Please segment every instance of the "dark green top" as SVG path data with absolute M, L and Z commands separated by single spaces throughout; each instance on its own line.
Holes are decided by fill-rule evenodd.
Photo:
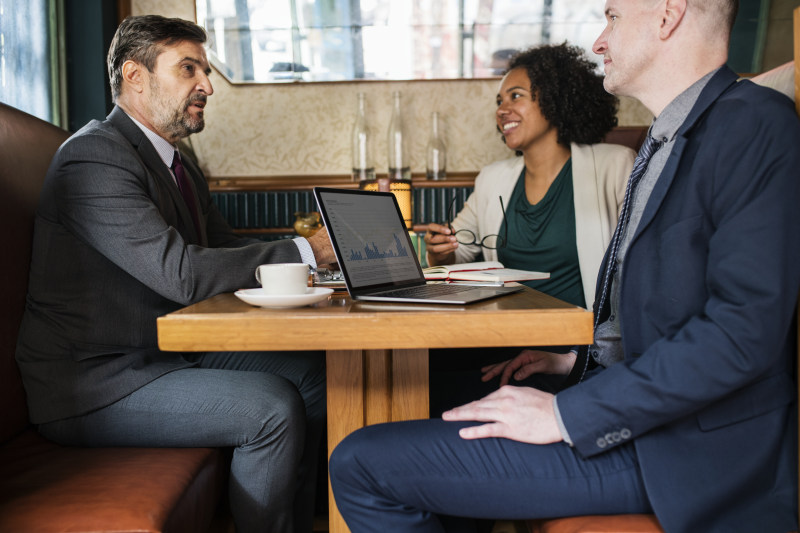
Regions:
M 577 253 L 575 214 L 573 194 L 572 164 L 570 158 L 564 166 L 542 199 L 535 205 L 529 204 L 525 192 L 525 168 L 521 173 L 506 209 L 506 218 L 508 241 L 505 247 L 498 249 L 498 259 L 505 267 L 527 270 L 550 272 L 550 279 L 523 282 L 530 287 L 575 305 L 585 307 L 585 301 Z M 498 234 L 503 235 L 503 227 Z

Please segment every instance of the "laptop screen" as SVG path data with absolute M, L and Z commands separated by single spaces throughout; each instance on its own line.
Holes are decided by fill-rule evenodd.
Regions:
M 352 289 L 400 286 L 415 282 L 424 284 L 424 277 L 395 198 L 392 193 L 337 189 L 315 188 L 315 194 L 338 260 L 348 284 Z

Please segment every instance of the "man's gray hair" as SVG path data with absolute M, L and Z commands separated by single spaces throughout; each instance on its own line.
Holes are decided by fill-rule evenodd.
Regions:
M 122 83 L 122 65 L 129 60 L 133 60 L 145 66 L 150 72 L 154 71 L 157 58 L 163 47 L 184 41 L 189 41 L 204 44 L 207 39 L 206 30 L 192 22 L 177 18 L 167 18 L 157 15 L 128 16 L 119 26 L 111 43 L 107 58 L 107 64 L 112 96 L 115 102 L 121 93 Z

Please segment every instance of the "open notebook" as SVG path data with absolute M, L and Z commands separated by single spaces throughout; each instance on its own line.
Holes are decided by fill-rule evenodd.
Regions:
M 315 187 L 314 194 L 329 235 L 350 296 L 355 300 L 363 300 L 400 302 L 464 304 L 520 291 L 522 286 L 494 287 L 445 284 L 427 284 L 394 195 L 390 193 Z

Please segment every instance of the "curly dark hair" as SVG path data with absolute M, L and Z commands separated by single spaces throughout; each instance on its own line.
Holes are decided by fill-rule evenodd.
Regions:
M 596 72 L 596 65 L 587 58 L 581 48 L 564 43 L 559 45 L 541 45 L 518 53 L 510 61 L 508 71 L 524 67 L 530 80 L 532 97 L 537 100 L 544 118 L 557 129 L 559 143 L 566 146 L 573 142 L 581 144 L 592 144 L 601 142 L 604 137 L 617 123 L 616 113 L 619 105 L 619 99 L 604 89 L 602 76 Z

